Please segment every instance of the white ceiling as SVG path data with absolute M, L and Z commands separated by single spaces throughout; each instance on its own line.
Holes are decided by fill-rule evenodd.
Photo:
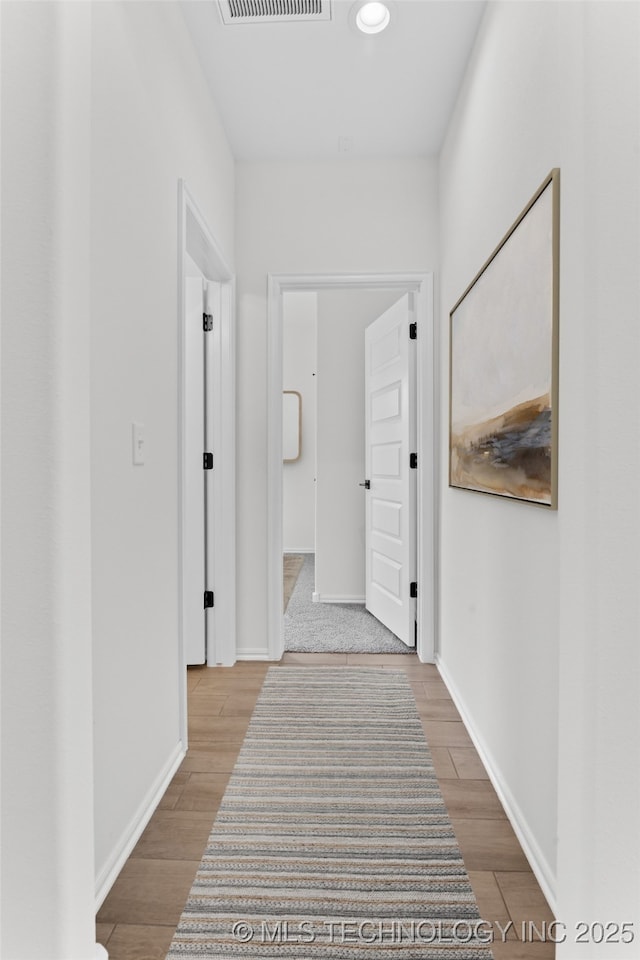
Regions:
M 331 21 L 223 24 L 216 0 L 189 0 L 180 5 L 236 158 L 245 159 L 325 158 L 349 155 L 431 155 L 438 154 L 485 5 L 481 0 L 397 0 L 392 4 L 393 22 L 383 34 L 363 36 L 352 24 L 353 0 L 333 0 Z

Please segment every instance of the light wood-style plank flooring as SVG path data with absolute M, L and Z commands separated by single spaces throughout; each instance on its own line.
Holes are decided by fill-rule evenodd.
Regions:
M 190 750 L 97 916 L 97 940 L 106 946 L 111 960 L 164 960 L 202 854 L 216 812 L 242 742 L 248 722 L 269 663 L 239 662 L 232 668 L 197 667 L 188 669 Z M 409 655 L 303 654 L 287 653 L 281 663 L 307 666 L 311 670 L 319 664 L 379 665 L 407 670 L 445 799 L 483 917 L 493 922 L 497 939 L 492 946 L 495 960 L 553 960 L 555 946 L 521 934 L 530 920 L 539 928 L 553 917 L 436 667 Z M 503 943 L 500 930 L 512 924 Z
M 285 554 L 283 558 L 283 610 L 286 611 L 288 603 L 296 583 L 299 574 L 304 562 L 304 556 L 299 554 Z

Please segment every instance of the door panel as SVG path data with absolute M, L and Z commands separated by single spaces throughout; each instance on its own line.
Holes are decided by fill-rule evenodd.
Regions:
M 379 425 L 386 420 L 392 420 L 400 415 L 401 409 L 401 401 L 402 385 L 399 381 L 389 384 L 372 396 L 371 403 L 371 418 L 373 424 Z
M 416 471 L 409 468 L 410 453 L 415 451 L 415 341 L 409 340 L 409 325 L 412 319 L 408 293 L 365 330 L 365 421 L 366 475 L 371 485 L 366 494 L 366 608 L 407 645 L 414 646 L 416 603 L 410 596 L 410 585 L 416 578 Z

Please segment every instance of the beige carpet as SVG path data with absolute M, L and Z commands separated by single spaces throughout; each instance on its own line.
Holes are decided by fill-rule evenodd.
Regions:
M 315 555 L 309 554 L 305 556 L 284 616 L 284 650 L 292 652 L 314 652 L 362 653 L 375 654 L 382 653 L 405 654 L 415 653 L 415 646 L 408 647 L 378 620 L 368 612 L 363 604 L 314 603 L 312 599 L 315 583 Z

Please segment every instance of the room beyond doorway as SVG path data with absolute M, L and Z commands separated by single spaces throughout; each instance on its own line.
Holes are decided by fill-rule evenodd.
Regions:
M 367 504 L 371 497 L 362 482 L 367 474 L 365 371 L 366 367 L 365 348 L 367 332 L 381 315 L 398 303 L 408 301 L 408 295 L 394 290 L 343 289 L 312 291 L 288 291 L 283 294 L 283 401 L 297 399 L 295 417 L 287 412 L 283 454 L 283 552 L 315 554 L 314 600 L 325 603 L 365 603 L 366 595 Z M 404 416 L 408 416 L 409 403 L 403 403 Z M 406 316 L 400 311 L 400 322 Z
M 433 315 L 433 277 L 428 274 L 360 274 L 356 275 L 269 276 L 268 433 L 268 543 L 269 657 L 278 660 L 283 653 L 282 482 L 282 374 L 283 294 L 289 291 L 314 291 L 349 289 L 378 290 L 385 289 L 410 294 L 419 332 L 417 366 L 418 449 L 422 454 L 418 503 L 418 577 L 421 587 L 418 596 L 418 615 L 417 652 L 421 660 L 434 660 L 436 636 L 436 619 L 437 571 L 435 491 L 437 474 L 437 429 L 435 405 L 437 372 Z
M 364 605 L 355 603 L 314 603 L 315 559 L 314 554 L 298 555 L 284 554 L 285 586 L 284 639 L 285 652 L 310 653 L 413 654 L 416 648 L 406 645 L 369 612 Z

